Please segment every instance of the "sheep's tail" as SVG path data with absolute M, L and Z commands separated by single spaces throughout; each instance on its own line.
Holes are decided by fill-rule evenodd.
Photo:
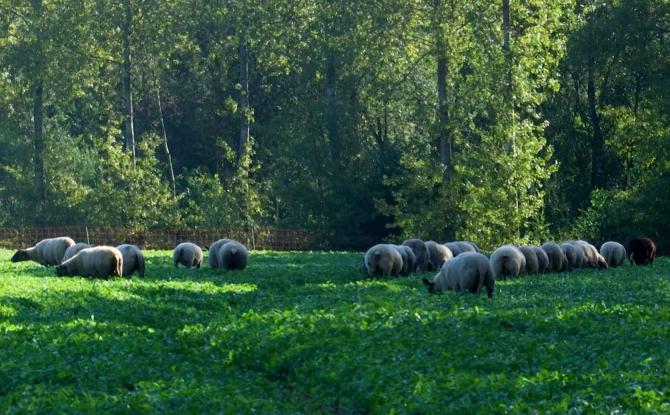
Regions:
M 122 276 L 122 265 L 123 267 L 122 259 L 120 258 L 116 258 L 115 263 L 115 267 L 116 275 L 121 276 Z
M 138 266 L 138 270 L 139 276 L 143 278 L 144 277 L 145 269 L 145 260 L 144 255 L 139 255 L 137 256 Z

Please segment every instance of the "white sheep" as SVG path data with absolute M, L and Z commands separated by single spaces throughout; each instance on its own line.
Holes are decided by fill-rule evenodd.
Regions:
M 121 252 L 123 259 L 123 276 L 129 276 L 136 271 L 137 271 L 139 277 L 144 277 L 145 269 L 145 259 L 142 252 L 138 246 L 129 244 L 123 244 L 116 247 Z
M 537 257 L 538 263 L 538 273 L 546 273 L 550 271 L 550 265 L 549 258 L 547 254 L 541 247 L 533 246 L 533 249 Z
M 538 257 L 536 253 L 534 248 L 529 246 L 521 246 L 518 248 L 524 256 L 526 261 L 525 272 L 529 275 L 533 275 L 539 273 L 539 264 Z
M 478 246 L 472 242 L 470 241 L 455 241 L 454 243 L 458 245 L 460 249 L 460 253 L 470 252 L 479 253 L 480 251 Z
M 402 242 L 402 244 L 411 248 L 415 255 L 417 267 L 418 271 L 426 271 L 429 265 L 429 254 L 428 249 L 425 243 L 420 239 L 410 239 Z
M 515 277 L 519 276 L 524 271 L 526 264 L 525 256 L 516 246 L 507 244 L 500 247 L 491 254 L 490 261 L 496 279 L 505 278 L 508 276 Z
M 425 243 L 429 253 L 429 264 L 426 270 L 432 271 L 436 271 L 440 269 L 444 263 L 448 261 L 453 258 L 453 254 L 446 246 L 439 244 L 434 241 L 427 241 Z
M 601 255 L 607 263 L 609 267 L 617 267 L 623 265 L 626 258 L 626 251 L 625 247 L 621 244 L 617 242 L 613 241 L 608 241 L 601 245 L 600 250 Z
M 176 246 L 173 252 L 173 261 L 175 268 L 180 264 L 188 268 L 195 267 L 200 268 L 203 258 L 203 253 L 201 248 L 196 244 L 189 242 L 182 242 Z
M 558 244 L 553 242 L 549 242 L 542 245 L 541 247 L 547 255 L 549 260 L 549 267 L 550 271 L 557 272 L 562 272 L 566 269 L 567 265 L 567 260 L 563 251 Z
M 45 266 L 57 265 L 61 263 L 66 250 L 71 246 L 75 245 L 75 241 L 68 237 L 59 237 L 53 238 L 45 239 L 37 243 L 34 247 L 19 250 L 11 257 L 11 262 L 18 262 L 31 260 Z
M 493 295 L 495 280 L 494 272 L 487 257 L 479 253 L 469 253 L 464 255 L 460 255 L 445 263 L 435 277 L 433 281 L 423 278 L 423 283 L 427 286 L 430 293 L 437 293 L 447 290 L 452 290 L 472 293 L 476 294 L 480 292 L 482 287 L 486 287 L 487 294 L 490 299 Z
M 218 260 L 218 256 L 217 254 L 219 250 L 224 244 L 232 241 L 231 239 L 227 239 L 223 238 L 225 239 L 220 239 L 211 244 L 208 249 L 208 263 L 211 268 L 219 268 Z
M 566 259 L 566 270 L 571 271 L 574 269 L 581 268 L 583 265 L 583 261 L 579 247 L 568 242 L 565 242 L 559 245 Z
M 248 258 L 248 252 L 245 246 L 237 241 L 232 240 L 225 243 L 218 249 L 217 256 L 217 267 L 229 270 L 242 270 L 247 266 Z M 210 251 L 210 255 L 213 255 L 212 251 Z
M 83 249 L 92 247 L 88 244 L 86 243 L 80 242 L 67 248 L 61 261 L 61 263 L 67 260 L 75 255 L 80 251 Z
M 460 245 L 456 242 L 447 242 L 443 244 L 452 252 L 453 257 L 455 257 L 461 254 L 462 252 Z
M 97 247 L 86 248 L 80 251 L 74 256 L 56 267 L 56 274 L 59 276 L 70 276 L 74 275 L 99 278 L 107 278 L 113 276 L 123 276 L 123 257 L 121 253 L 117 248 L 108 246 L 95 246 Z
M 372 276 L 379 276 L 383 277 L 400 275 L 403 267 L 403 262 L 402 257 L 399 251 L 391 245 L 387 244 L 377 244 L 369 249 L 366 253 L 364 259 L 365 266 L 369 275 Z
M 392 245 L 397 249 L 401 256 L 403 263 L 402 269 L 400 275 L 404 276 L 408 275 L 416 270 L 416 258 L 411 248 L 407 246 L 403 245 Z
M 583 251 L 586 258 L 586 263 L 582 266 L 587 266 L 595 268 L 607 268 L 607 263 L 595 247 L 591 244 L 582 240 L 578 240 L 573 242 L 582 248 Z

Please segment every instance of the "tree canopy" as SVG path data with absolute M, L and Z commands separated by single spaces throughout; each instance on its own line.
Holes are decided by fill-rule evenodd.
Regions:
M 597 2 L 589 0 L 466 1 L 458 0 L 370 0 L 351 2 L 332 0 L 232 0 L 224 3 L 144 0 L 66 2 L 62 0 L 0 1 L 0 226 L 89 225 L 152 227 L 271 226 L 320 230 L 333 248 L 358 249 L 381 240 L 412 236 L 437 239 L 474 239 L 487 248 L 506 242 L 532 242 L 571 235 L 599 240 L 647 234 L 659 240 L 661 248 L 670 247 L 670 140 L 670 64 L 669 59 L 670 5 L 659 0 Z

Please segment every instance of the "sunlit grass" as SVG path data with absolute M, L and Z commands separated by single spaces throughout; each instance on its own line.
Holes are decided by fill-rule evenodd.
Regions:
M 292 253 L 252 252 L 248 269 L 238 272 L 173 268 L 169 251 L 149 251 L 146 278 L 99 280 L 54 277 L 54 271 L 31 263 L 10 264 L 11 251 L 0 250 L 0 412 L 87 413 L 99 412 L 200 413 L 464 413 L 669 412 L 670 360 L 666 359 L 670 334 L 670 262 L 664 258 L 650 267 L 626 267 L 605 271 L 583 270 L 567 274 L 550 274 L 496 283 L 495 299 L 451 293 L 429 296 L 420 282 L 423 275 L 400 279 L 370 280 L 362 272 L 362 255 L 349 253 Z

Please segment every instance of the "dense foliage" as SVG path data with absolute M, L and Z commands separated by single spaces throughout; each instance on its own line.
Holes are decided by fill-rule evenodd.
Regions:
M 120 2 L 44 0 L 0 0 L 0 225 L 97 225 L 151 227 L 274 226 L 322 230 L 333 247 L 359 248 L 393 235 L 475 239 L 488 249 L 507 241 L 534 241 L 573 234 L 598 239 L 614 235 L 649 234 L 667 247 L 670 180 L 669 58 L 670 6 L 663 0 L 608 1 L 566 0 L 511 2 L 448 0 L 371 0 L 351 2 L 324 0 L 235 0 L 194 4 L 186 1 L 124 0 Z
M 419 275 L 401 279 L 371 280 L 361 271 L 361 254 L 252 252 L 249 267 L 243 272 L 173 269 L 168 252 L 149 251 L 146 279 L 96 280 L 54 277 L 54 271 L 31 263 L 9 263 L 10 251 L 0 249 L 0 412 L 103 413 L 346 413 L 667 413 L 670 370 L 667 354 L 670 315 L 668 259 L 662 258 L 650 266 L 543 275 L 497 282 L 494 298 L 453 293 L 428 295 Z

